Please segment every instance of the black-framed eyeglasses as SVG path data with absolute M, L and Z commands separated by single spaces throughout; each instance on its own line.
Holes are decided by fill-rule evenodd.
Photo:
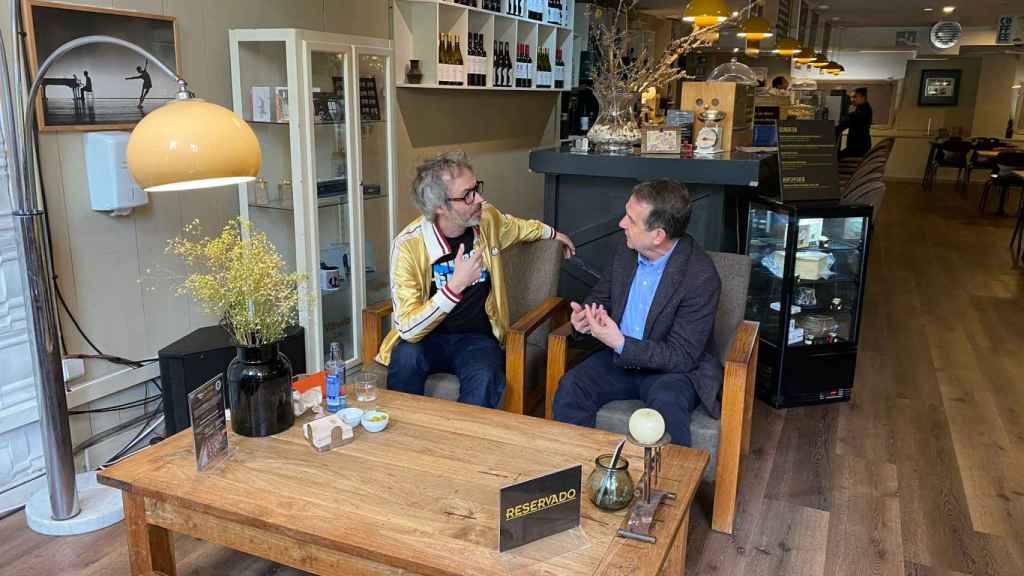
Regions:
M 472 205 L 476 200 L 478 196 L 482 194 L 484 182 L 480 180 L 477 180 L 475 186 L 466 190 L 465 194 L 460 197 L 448 197 L 446 201 L 461 201 L 467 205 Z

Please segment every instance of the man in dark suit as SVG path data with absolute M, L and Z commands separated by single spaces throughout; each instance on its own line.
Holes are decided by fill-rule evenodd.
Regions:
M 674 180 L 661 179 L 638 184 L 633 190 L 619 225 L 624 231 L 627 243 L 616 252 L 610 267 L 582 306 L 573 301 L 571 321 L 576 332 L 594 337 L 605 346 L 563 376 L 552 407 L 555 420 L 594 427 L 598 409 L 614 400 L 640 399 L 663 416 L 674 443 L 690 445 L 690 413 L 700 401 L 716 419 L 720 413 L 718 395 L 722 380 L 722 365 L 714 358 L 713 328 L 720 291 L 720 280 L 712 260 L 686 231 L 692 206 L 687 188 Z
M 839 158 L 864 156 L 871 148 L 870 130 L 873 118 L 873 111 L 867 100 L 867 88 L 862 87 L 856 88 L 851 97 L 851 108 L 848 114 L 842 117 L 838 123 L 836 129 L 837 138 L 843 130 L 848 130 L 846 147 L 838 153 Z

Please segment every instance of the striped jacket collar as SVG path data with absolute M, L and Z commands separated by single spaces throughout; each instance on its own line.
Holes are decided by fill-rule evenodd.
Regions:
M 421 228 L 421 233 L 427 252 L 430 263 L 435 262 L 442 257 L 454 252 L 441 230 L 435 221 L 428 221 L 424 217 Z M 474 235 L 474 246 L 481 236 L 479 225 L 473 227 Z

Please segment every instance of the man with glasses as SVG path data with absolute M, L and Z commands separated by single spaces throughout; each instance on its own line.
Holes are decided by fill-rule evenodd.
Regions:
M 426 378 L 433 373 L 454 373 L 460 381 L 459 402 L 497 408 L 505 388 L 505 357 L 502 347 L 509 326 L 508 307 L 503 281 L 502 252 L 517 243 L 555 238 L 564 244 L 567 258 L 576 252 L 571 239 L 539 221 L 520 219 L 504 214 L 486 203 L 482 194 L 483 184 L 476 177 L 463 152 L 443 154 L 418 165 L 412 187 L 412 200 L 422 214 L 394 238 L 391 254 L 392 329 L 384 340 L 376 360 L 388 368 L 388 389 L 423 395 Z

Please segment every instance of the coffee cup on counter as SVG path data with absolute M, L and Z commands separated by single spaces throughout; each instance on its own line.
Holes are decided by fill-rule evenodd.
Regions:
M 322 262 L 320 268 L 320 285 L 321 291 L 329 293 L 334 292 L 340 289 L 341 280 L 339 268 L 335 266 L 329 266 Z

